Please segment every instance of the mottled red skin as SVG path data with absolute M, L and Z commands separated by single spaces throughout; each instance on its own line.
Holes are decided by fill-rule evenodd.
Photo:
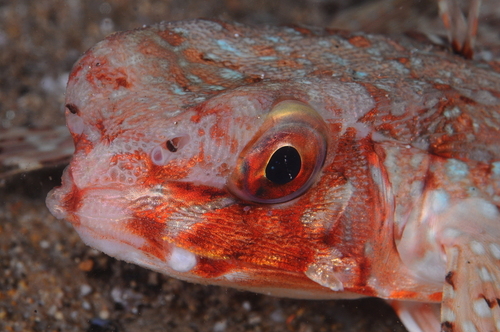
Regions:
M 409 40 L 298 27 L 288 28 L 263 27 L 258 29 L 237 24 L 201 20 L 172 23 L 112 35 L 85 54 L 73 69 L 67 92 L 68 114 L 77 114 L 85 124 L 84 132 L 73 134 L 77 150 L 61 187 L 52 193 L 49 204 L 79 229 L 82 208 L 89 192 L 95 188 L 116 190 L 122 193 L 115 203 L 121 211 L 127 211 L 121 231 L 147 240 L 137 250 L 161 261 L 169 260 L 168 243 L 186 249 L 200 257 L 193 271 L 175 276 L 194 281 L 233 285 L 217 278 L 238 270 L 251 277 L 232 286 L 254 290 L 274 288 L 300 290 L 312 297 L 339 297 L 338 293 L 311 280 L 305 273 L 312 265 L 335 252 L 340 258 L 332 264 L 333 272 L 341 275 L 344 291 L 352 295 L 433 302 L 441 302 L 443 285 L 421 282 L 400 259 L 397 246 L 411 213 L 423 208 L 423 200 L 411 198 L 409 187 L 417 181 L 424 183 L 420 197 L 431 191 L 445 187 L 452 203 L 471 196 L 467 188 L 474 186 L 479 197 L 498 206 L 499 185 L 492 171 L 493 163 L 500 160 L 500 74 L 487 64 L 468 61 L 443 49 Z M 294 100 L 308 104 L 324 117 L 330 136 L 327 156 L 323 168 L 311 188 L 298 198 L 282 204 L 258 204 L 242 200 L 228 192 L 225 182 L 235 166 L 236 158 L 262 124 L 268 111 L 281 100 Z M 182 133 L 180 126 L 186 126 L 192 145 L 199 144 L 187 155 L 160 166 L 151 160 L 151 149 Z M 453 181 L 446 167 L 449 157 L 465 163 L 469 171 L 465 180 Z M 181 212 L 197 214 L 184 229 L 171 226 Z M 336 195 L 332 188 L 348 189 L 352 195 L 344 203 L 342 194 Z M 196 170 L 207 170 L 215 181 L 195 177 Z M 411 166 L 412 157 L 422 155 L 421 164 Z M 395 155 L 397 167 L 387 167 L 388 159 Z M 250 104 L 260 111 L 252 114 Z M 314 217 L 318 210 L 324 218 Z M 396 206 L 400 214 L 395 221 Z

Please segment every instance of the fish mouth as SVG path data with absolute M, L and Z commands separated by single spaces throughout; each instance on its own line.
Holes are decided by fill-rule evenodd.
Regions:
M 81 189 L 77 188 L 72 181 L 66 181 L 71 177 L 69 170 L 65 173 L 65 178 L 61 186 L 53 189 L 48 195 L 46 201 L 47 206 L 52 214 L 58 219 L 64 219 L 71 223 L 85 243 L 93 247 L 116 257 L 121 255 L 110 248 L 128 246 L 134 248 L 140 248 L 144 243 L 144 239 L 140 236 L 132 234 L 126 227 L 131 217 L 132 213 L 127 207 L 124 197 L 124 191 L 112 188 L 101 188 Z M 107 243 L 116 242 L 113 246 L 105 245 L 106 241 Z M 120 242 L 120 246 L 115 245 Z
M 46 204 L 51 214 L 58 219 L 65 219 L 73 224 L 75 227 L 80 226 L 83 219 L 88 221 L 86 223 L 102 224 L 106 221 L 114 224 L 130 215 L 130 211 L 126 207 L 126 203 L 124 199 L 124 188 L 117 186 L 82 188 L 77 187 L 72 177 L 71 170 L 68 165 L 63 174 L 61 186 L 52 189 L 48 194 L 46 200 Z
M 57 219 L 68 219 L 69 214 L 68 207 L 68 200 L 73 190 L 72 190 L 74 185 L 71 174 L 70 165 L 68 165 L 63 172 L 62 178 L 62 182 L 61 186 L 56 187 L 50 190 L 46 198 L 46 205 L 52 215 Z
M 156 271 L 179 277 L 183 279 L 195 281 L 189 273 L 196 265 L 198 261 L 198 256 L 191 252 L 163 239 L 161 235 L 161 229 L 150 236 L 146 236 L 134 228 L 134 213 L 130 204 L 137 194 L 131 188 L 121 185 L 102 187 L 78 188 L 74 182 L 71 170 L 68 165 L 64 172 L 61 186 L 52 189 L 47 196 L 46 203 L 49 210 L 57 219 L 64 219 L 71 223 L 84 243 L 113 257 L 149 268 Z
M 140 234 L 136 234 L 128 227 L 133 217 L 133 212 L 130 208 L 127 194 L 132 190 L 128 187 L 117 183 L 99 187 L 92 186 L 79 188 L 75 183 L 70 165 L 64 170 L 61 186 L 55 188 L 50 191 L 46 199 L 46 204 L 50 212 L 58 219 L 63 219 L 70 222 L 84 242 L 88 245 L 106 253 L 111 256 L 131 261 L 130 253 L 145 246 L 146 239 Z

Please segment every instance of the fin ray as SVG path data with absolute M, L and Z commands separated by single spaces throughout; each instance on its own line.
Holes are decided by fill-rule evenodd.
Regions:
M 446 274 L 443 293 L 441 316 L 443 331 L 464 332 L 481 332 L 500 331 L 500 215 L 498 207 L 480 198 L 469 198 L 460 204 L 450 213 L 439 237 L 439 241 L 446 257 Z

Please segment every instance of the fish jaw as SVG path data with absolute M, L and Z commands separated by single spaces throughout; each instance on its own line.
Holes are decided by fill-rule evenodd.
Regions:
M 46 203 L 53 215 L 60 219 L 65 219 L 70 221 L 86 244 L 105 252 L 114 257 L 126 257 L 127 253 L 135 251 L 136 248 L 140 248 L 145 244 L 145 239 L 133 234 L 125 229 L 127 221 L 130 217 L 130 211 L 125 205 L 122 198 L 122 191 L 113 187 L 88 190 L 79 190 L 76 186 L 71 183 L 71 179 L 70 170 L 66 170 L 64 174 L 62 186 L 54 189 L 49 193 Z

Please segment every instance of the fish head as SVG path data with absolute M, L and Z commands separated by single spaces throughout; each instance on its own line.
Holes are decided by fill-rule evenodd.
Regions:
M 324 107 L 326 103 L 304 87 L 316 92 L 324 82 L 299 81 L 291 83 L 264 81 L 241 86 L 228 77 L 226 91 L 214 93 L 213 87 L 199 89 L 193 84 L 181 91 L 177 81 L 172 81 L 172 65 L 164 55 L 160 58 L 137 37 L 117 34 L 88 51 L 75 66 L 70 77 L 66 99 L 66 121 L 75 142 L 75 153 L 63 176 L 62 184 L 48 195 L 47 204 L 53 215 L 69 221 L 87 244 L 114 257 L 189 281 L 224 285 L 295 297 L 322 297 L 326 289 L 306 275 L 321 268 L 316 265 L 318 256 L 341 260 L 341 256 L 327 244 L 332 222 L 347 203 L 352 189 L 341 173 L 324 170 L 333 167 L 334 154 L 327 154 L 335 145 L 331 140 L 341 131 L 341 125 L 333 119 L 331 110 Z M 342 282 L 335 277 L 328 292 L 342 290 Z M 136 49 L 123 47 L 124 43 L 133 44 Z

